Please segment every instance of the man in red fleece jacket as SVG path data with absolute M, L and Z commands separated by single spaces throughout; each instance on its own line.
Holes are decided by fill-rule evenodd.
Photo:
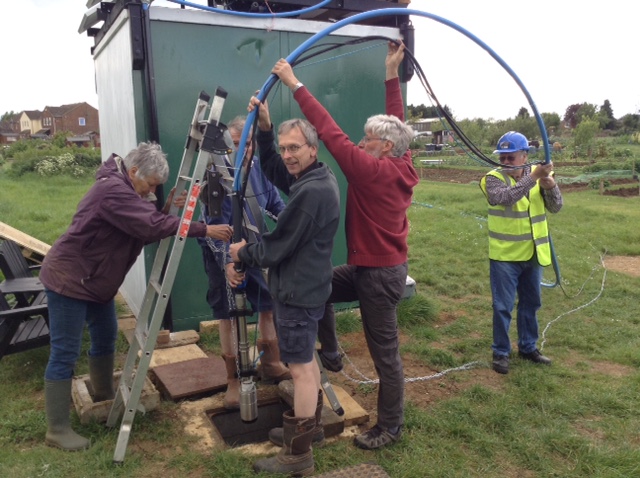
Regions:
M 282 59 L 277 62 L 272 71 L 292 92 L 304 115 L 317 129 L 318 135 L 341 168 L 348 181 L 346 212 L 346 228 L 348 255 L 347 264 L 335 267 L 333 272 L 332 291 L 324 316 L 319 325 L 319 338 L 323 348 L 321 356 L 325 367 L 331 370 L 341 370 L 342 364 L 338 352 L 332 303 L 359 301 L 365 335 L 371 356 L 380 380 L 377 407 L 378 422 L 373 428 L 355 438 L 355 445 L 364 449 L 376 449 L 395 442 L 400 438 L 403 421 L 404 377 L 399 347 L 396 308 L 405 290 L 407 273 L 407 238 L 409 227 L 406 212 L 411 204 L 413 188 L 419 181 L 413 165 L 409 145 L 414 131 L 404 123 L 404 108 L 399 79 L 398 70 L 404 56 L 404 44 L 390 43 L 385 61 L 386 75 L 386 114 L 369 117 L 364 126 L 365 136 L 356 144 L 350 140 L 325 109 L 298 80 L 288 62 Z

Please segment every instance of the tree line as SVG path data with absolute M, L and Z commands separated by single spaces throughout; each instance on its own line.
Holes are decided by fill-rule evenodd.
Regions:
M 631 142 L 640 143 L 640 114 L 627 114 L 618 119 L 614 118 L 613 107 L 608 99 L 600 106 L 588 103 L 574 104 L 568 106 L 563 117 L 556 113 L 541 113 L 540 115 L 545 125 L 547 134 L 551 142 L 556 138 L 571 136 L 576 143 L 588 143 L 595 137 L 600 135 L 615 136 L 628 136 Z M 514 130 L 522 133 L 531 140 L 541 140 L 541 135 L 537 122 L 526 107 L 521 107 L 514 117 L 503 120 L 489 120 L 480 118 L 456 120 L 456 122 L 470 139 L 478 145 L 494 145 L 504 132 Z M 408 105 L 408 118 L 410 122 L 420 119 L 443 117 L 436 106 Z M 449 107 L 444 104 L 443 109 L 451 115 Z M 450 129 L 445 120 L 442 129 Z

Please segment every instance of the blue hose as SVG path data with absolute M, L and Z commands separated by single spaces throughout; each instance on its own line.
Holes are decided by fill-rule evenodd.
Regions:
M 346 25 L 381 16 L 402 16 L 413 15 L 426 17 L 450 27 L 463 34 L 487 51 L 509 74 L 516 82 L 529 102 L 537 122 L 544 146 L 545 154 L 545 163 L 549 163 L 551 159 L 551 153 L 547 133 L 541 116 L 530 94 L 522 82 L 512 69 L 485 43 L 467 30 L 444 18 L 430 13 L 411 9 L 389 8 L 360 13 L 341 20 L 331 25 L 309 38 L 293 51 L 286 59 L 289 63 L 293 63 L 307 49 L 321 39 Z M 255 118 L 256 110 L 249 113 L 242 133 L 236 159 L 236 174 L 233 188 L 236 192 L 240 190 L 242 169 L 240 166 L 244 155 L 245 145 L 250 133 Z M 278 79 L 277 75 L 271 74 L 258 93 L 257 98 L 262 102 Z
M 544 146 L 545 154 L 545 164 L 551 162 L 551 153 L 546 129 L 541 116 L 530 94 L 520 79 L 510 67 L 485 43 L 467 30 L 444 18 L 430 13 L 411 9 L 389 8 L 360 13 L 341 20 L 331 25 L 309 38 L 286 57 L 288 63 L 293 64 L 302 53 L 321 39 L 346 25 L 373 18 L 384 16 L 404 16 L 413 15 L 426 17 L 450 27 L 468 37 L 490 54 L 509 74 L 516 82 L 529 102 L 536 119 Z M 242 133 L 236 157 L 236 172 L 232 189 L 236 192 L 240 192 L 242 187 L 242 162 L 245 150 L 245 146 L 255 119 L 257 110 L 255 109 L 248 114 Z M 262 103 L 278 79 L 277 75 L 271 74 L 259 91 L 257 97 Z M 553 287 L 560 283 L 560 272 L 555 252 L 552 246 L 552 261 L 554 270 L 556 274 L 556 284 L 541 283 L 546 287 Z M 251 17 L 257 14 L 246 14 Z

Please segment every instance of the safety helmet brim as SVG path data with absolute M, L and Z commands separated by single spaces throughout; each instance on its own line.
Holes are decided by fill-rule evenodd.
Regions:
M 510 153 L 521 151 L 529 152 L 529 146 L 527 138 L 522 134 L 518 132 L 514 131 L 509 131 L 502 136 L 498 141 L 496 150 L 494 150 L 493 154 Z

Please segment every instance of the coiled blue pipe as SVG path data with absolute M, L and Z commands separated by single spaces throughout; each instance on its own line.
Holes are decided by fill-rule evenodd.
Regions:
M 536 119 L 544 146 L 545 156 L 545 163 L 550 163 L 551 155 L 547 132 L 541 116 L 530 94 L 520 79 L 510 67 L 485 43 L 477 37 L 462 27 L 442 17 L 426 12 L 411 9 L 389 8 L 365 12 L 346 18 L 329 26 L 308 39 L 292 52 L 286 59 L 289 63 L 293 63 L 299 56 L 318 41 L 333 32 L 347 25 L 372 18 L 384 16 L 402 16 L 413 15 L 426 17 L 452 28 L 468 37 L 490 54 L 509 74 L 516 82 L 524 94 L 531 107 Z M 257 111 L 255 110 L 248 114 L 242 133 L 236 157 L 236 172 L 233 187 L 234 191 L 239 193 L 242 188 L 242 162 L 244 155 L 246 142 L 249 136 Z M 279 78 L 275 75 L 271 74 L 260 90 L 257 96 L 260 101 L 264 101 L 270 90 Z M 552 261 L 554 270 L 556 274 L 556 280 L 553 284 L 542 282 L 541 286 L 553 287 L 559 284 L 560 280 L 559 266 L 555 252 L 552 245 Z
M 344 19 L 330 25 L 325 29 L 317 33 L 305 41 L 285 59 L 290 63 L 294 62 L 297 58 L 311 46 L 324 37 L 346 25 L 373 18 L 384 16 L 402 16 L 413 15 L 426 17 L 450 27 L 463 34 L 487 51 L 509 74 L 516 82 L 529 102 L 536 119 L 544 146 L 545 156 L 545 163 L 550 162 L 551 156 L 547 132 L 540 114 L 530 94 L 522 82 L 512 69 L 485 43 L 467 30 L 444 18 L 430 13 L 411 9 L 389 8 L 360 13 Z M 246 143 L 255 118 L 256 110 L 249 113 L 241 136 L 240 143 L 236 157 L 236 174 L 233 187 L 236 192 L 241 190 L 241 178 L 242 170 L 241 165 Z M 271 74 L 258 93 L 257 98 L 262 102 L 278 79 L 276 75 Z

